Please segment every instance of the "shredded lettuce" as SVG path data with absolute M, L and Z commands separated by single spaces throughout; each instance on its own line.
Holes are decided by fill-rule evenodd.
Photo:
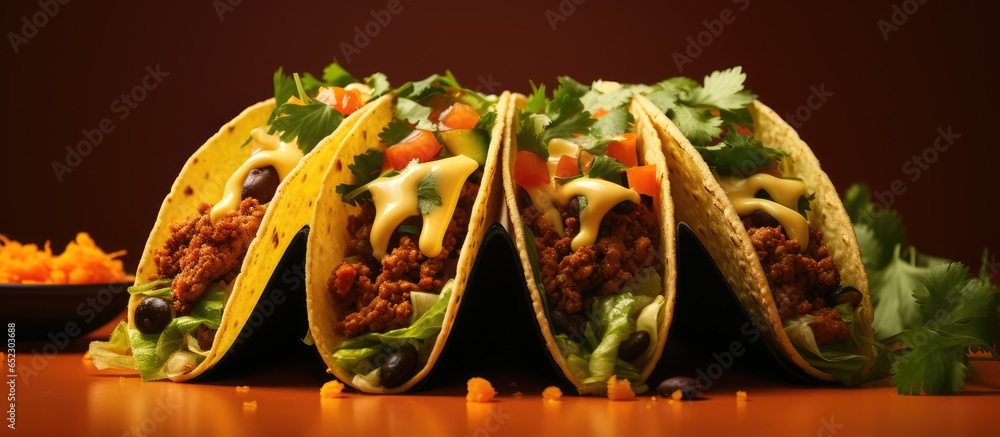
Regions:
M 140 285 L 132 286 L 128 288 L 128 292 L 133 295 L 138 294 L 149 297 L 157 296 L 161 297 L 170 296 L 172 290 L 170 286 L 172 282 L 172 277 L 150 282 Z
M 663 322 L 664 316 L 665 298 L 661 295 L 655 298 L 652 303 L 643 308 L 640 312 L 637 318 L 636 327 L 636 331 L 644 331 L 648 333 L 650 337 L 650 343 L 648 348 L 640 356 L 636 361 L 638 363 L 646 363 L 651 357 L 658 341 L 658 331 Z
M 213 284 L 193 307 L 190 315 L 178 317 L 171 320 L 161 333 L 145 334 L 135 329 L 130 329 L 123 320 L 113 333 L 109 342 L 93 342 L 89 347 L 97 369 L 111 368 L 131 370 L 138 370 L 143 381 L 163 379 L 180 375 L 186 371 L 186 367 L 199 364 L 209 353 L 198 348 L 194 334 L 201 324 L 210 329 L 218 329 L 221 323 L 225 292 L 219 284 Z M 156 286 L 150 286 L 145 290 L 140 289 L 134 293 L 146 293 Z M 127 355 L 130 348 L 132 355 Z
M 860 309 L 854 309 L 849 303 L 837 306 L 842 320 L 847 324 L 849 332 L 848 339 L 820 346 L 816 342 L 814 334 L 809 325 L 816 318 L 809 314 L 783 320 L 784 330 L 803 358 L 813 367 L 831 375 L 844 384 L 850 386 L 883 378 L 888 368 L 888 361 L 881 358 L 874 361 L 868 366 L 870 359 L 865 353 L 865 348 L 876 347 L 884 348 L 879 344 L 865 337 L 853 322 Z M 880 353 L 880 358 L 886 355 Z
M 411 306 L 412 310 L 411 315 L 411 322 L 417 320 L 439 300 L 440 296 L 437 294 L 425 292 L 413 291 L 410 294 Z
M 454 280 L 450 280 L 443 288 L 437 301 L 409 326 L 382 333 L 367 333 L 347 340 L 333 349 L 333 357 L 335 365 L 357 375 L 367 375 L 379 368 L 370 358 L 385 354 L 406 344 L 410 344 L 415 347 L 422 362 L 426 362 L 430 347 L 423 347 L 434 343 L 426 340 L 435 337 L 441 330 L 450 297 L 454 284 Z

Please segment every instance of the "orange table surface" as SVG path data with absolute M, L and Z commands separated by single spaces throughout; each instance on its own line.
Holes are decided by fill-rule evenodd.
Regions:
M 781 435 L 968 435 L 974 432 L 995 434 L 1000 396 L 1000 362 L 976 363 L 983 376 L 970 380 L 966 391 L 954 396 L 901 396 L 885 383 L 870 388 L 804 387 L 775 381 L 737 368 L 731 370 L 698 401 L 672 401 L 647 394 L 631 401 L 611 401 L 601 398 L 566 395 L 555 402 L 541 399 L 541 389 L 554 382 L 522 369 L 487 374 L 500 394 L 490 403 L 466 403 L 464 376 L 411 395 L 379 396 L 349 393 L 343 399 L 320 398 L 319 387 L 326 378 L 321 372 L 304 372 L 294 366 L 265 369 L 217 382 L 196 384 L 140 381 L 136 376 L 112 372 L 99 372 L 82 356 L 87 342 L 81 340 L 57 356 L 31 352 L 31 344 L 16 356 L 19 370 L 16 387 L 16 430 L 5 427 L 5 435 L 376 435 L 463 435 L 467 436 L 576 435 L 694 435 L 727 433 Z M 749 395 L 747 402 L 736 402 L 735 390 L 744 389 Z M 108 334 L 111 325 L 88 337 L 94 340 Z M 249 392 L 237 392 L 236 385 L 249 385 Z

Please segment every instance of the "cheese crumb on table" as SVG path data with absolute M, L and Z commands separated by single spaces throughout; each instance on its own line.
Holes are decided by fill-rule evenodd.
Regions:
M 243 409 L 246 411 L 253 411 L 257 410 L 257 401 L 255 400 L 253 401 L 244 401 L 243 404 Z
M 324 398 L 336 398 L 343 397 L 344 384 L 337 380 L 333 380 L 324 384 L 321 388 L 320 392 L 320 396 Z
M 467 386 L 468 391 L 467 398 L 467 402 L 488 402 L 493 399 L 496 394 L 496 391 L 488 380 L 480 377 L 473 377 L 468 381 Z
M 237 393 L 247 393 L 250 391 L 250 387 L 248 386 L 237 386 L 236 385 L 235 390 Z
M 746 402 L 747 400 L 747 393 L 746 391 L 738 390 L 736 393 L 736 398 L 737 402 Z
M 630 400 L 635 398 L 635 394 L 632 389 L 630 382 L 626 379 L 618 380 L 616 376 L 612 375 L 607 384 L 608 392 L 608 398 L 611 400 Z
M 561 389 L 555 386 L 549 386 L 543 390 L 542 395 L 543 399 L 552 400 L 558 399 L 563 395 Z

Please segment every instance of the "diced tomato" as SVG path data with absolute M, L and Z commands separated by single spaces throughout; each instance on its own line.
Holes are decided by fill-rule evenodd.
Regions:
M 585 172 L 589 172 L 593 164 L 594 159 L 595 159 L 594 155 L 586 151 L 581 151 L 581 165 L 584 171 Z
M 440 117 L 444 110 L 449 109 L 451 101 L 446 94 L 439 93 L 435 93 L 420 102 L 423 105 L 431 108 L 431 113 L 428 118 L 431 122 L 438 123 Z
M 644 166 L 633 167 L 626 170 L 629 187 L 640 194 L 643 194 L 655 197 L 659 194 L 659 184 L 656 173 L 656 167 L 653 165 L 646 165 Z
M 514 166 L 514 179 L 517 184 L 525 188 L 533 187 L 549 183 L 550 179 L 547 163 L 541 157 L 530 151 L 520 151 L 516 154 Z
M 577 157 L 570 155 L 562 155 L 559 160 L 556 170 L 556 177 L 565 178 L 575 176 L 579 173 L 577 165 Z
M 364 102 L 361 97 L 360 92 L 356 90 L 349 90 L 339 87 L 321 87 L 315 99 L 328 105 L 345 115 L 349 115 L 364 106 Z
M 593 113 L 592 118 L 598 119 L 607 114 L 609 111 L 605 109 L 602 108 L 597 110 Z
M 779 170 L 777 162 L 771 161 L 765 166 L 757 169 L 756 173 L 762 173 L 771 175 L 778 178 L 782 178 L 783 176 L 780 170 Z
M 418 129 L 414 131 L 398 144 L 388 147 L 385 152 L 385 157 L 396 171 L 404 168 L 411 160 L 416 159 L 421 163 L 430 161 L 436 158 L 441 150 L 442 146 L 437 140 L 432 132 Z
M 753 134 L 751 130 L 743 126 L 734 124 L 734 126 L 737 132 L 744 135 L 749 136 L 753 136 Z
M 630 167 L 638 165 L 636 149 L 636 133 L 626 133 L 621 135 L 622 139 L 608 144 L 607 152 L 607 156 L 611 157 Z
M 717 109 L 711 109 L 710 112 L 713 116 L 718 117 L 722 116 L 721 115 L 720 111 Z
M 455 129 L 473 129 L 479 120 L 480 116 L 476 110 L 470 106 L 462 103 L 456 103 L 440 114 L 439 128 L 443 131 Z

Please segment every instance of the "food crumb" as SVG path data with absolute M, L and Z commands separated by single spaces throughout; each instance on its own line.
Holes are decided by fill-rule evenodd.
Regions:
M 467 398 L 467 402 L 488 402 L 493 399 L 496 394 L 496 391 L 488 380 L 480 377 L 473 377 L 468 381 L 467 386 L 468 393 Z
M 543 390 L 542 395 L 543 398 L 549 400 L 555 400 L 560 398 L 563 394 L 560 388 L 555 386 L 549 386 Z
M 635 398 L 635 394 L 632 389 L 629 381 L 625 379 L 619 381 L 615 375 L 612 375 L 607 383 L 608 393 L 608 398 L 611 400 L 630 400 Z
M 257 409 L 257 401 L 255 400 L 253 401 L 244 401 L 243 403 L 243 407 L 244 411 L 256 411 Z
M 82 357 L 82 360 L 85 361 L 92 361 L 91 353 L 88 349 Z
M 747 392 L 742 390 L 738 390 L 736 393 L 736 398 L 737 402 L 746 402 L 747 400 Z
M 247 393 L 250 391 L 250 387 L 248 386 L 237 386 L 236 385 L 235 390 L 237 393 Z
M 518 398 L 519 398 L 523 396 L 523 393 L 519 391 L 517 391 L 513 393 L 513 397 Z
M 673 400 L 681 400 L 683 396 L 683 395 L 682 391 L 678 389 L 671 393 L 670 398 Z
M 337 380 L 333 380 L 324 384 L 321 388 L 320 392 L 320 396 L 324 398 L 336 398 L 343 397 L 344 384 Z
M 657 396 L 651 396 L 651 402 L 657 402 Z
M 669 403 L 669 405 L 672 405 L 676 402 L 672 399 L 668 399 Z
M 124 385 L 126 381 L 126 378 L 120 376 L 118 381 L 119 383 L 119 385 Z

